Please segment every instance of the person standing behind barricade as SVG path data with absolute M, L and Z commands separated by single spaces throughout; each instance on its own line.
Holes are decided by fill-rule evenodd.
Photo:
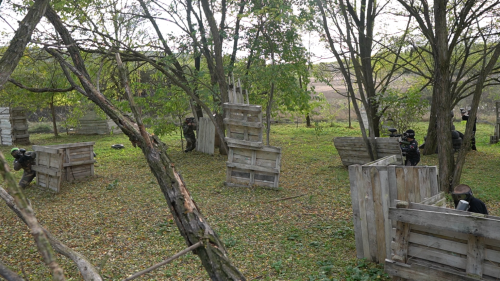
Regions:
M 472 150 L 477 151 L 476 145 L 475 142 L 475 134 L 476 132 L 477 116 L 474 121 L 473 130 L 471 138 L 471 144 L 470 142 L 471 148 Z M 460 108 L 460 109 L 462 116 L 462 120 L 469 121 L 469 112 L 463 108 Z
M 405 165 L 406 166 L 415 166 L 419 163 L 420 159 L 420 152 L 419 148 L 418 143 L 415 139 L 415 131 L 410 129 L 403 134 L 403 136 L 402 140 L 400 143 L 401 149 L 403 153 L 403 156 L 406 156 Z
M 454 201 L 455 208 L 466 211 L 488 215 L 488 212 L 485 204 L 480 200 L 474 197 L 471 189 L 468 185 L 460 184 L 455 187 L 452 193 L 452 197 Z
M 194 117 L 190 117 L 185 119 L 185 121 L 182 126 L 183 130 L 183 134 L 185 138 L 187 143 L 186 148 L 183 152 L 187 152 L 191 151 L 196 148 L 196 137 L 194 132 L 196 124 L 195 123 L 195 119 Z
M 32 181 L 36 177 L 36 172 L 31 169 L 32 165 L 35 164 L 36 154 L 35 152 L 28 152 L 24 149 L 20 149 L 16 147 L 16 148 L 11 149 L 11 154 L 15 159 L 13 165 L 15 171 L 19 171 L 21 168 L 24 170 L 23 175 L 18 185 L 22 188 L 26 188 Z

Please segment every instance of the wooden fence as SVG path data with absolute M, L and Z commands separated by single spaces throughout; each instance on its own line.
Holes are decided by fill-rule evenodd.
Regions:
M 490 136 L 490 143 L 493 144 L 498 143 L 500 140 L 500 102 L 496 102 L 496 121 L 494 135 L 492 136 Z
M 37 172 L 37 184 L 59 193 L 61 181 L 71 181 L 80 179 L 94 175 L 94 157 L 93 146 L 96 142 L 85 142 L 78 143 L 44 146 L 33 145 L 33 149 L 37 155 L 35 164 L 32 168 Z
M 113 133 L 114 134 L 118 134 L 122 132 L 113 120 L 104 117 L 98 116 L 96 112 L 90 109 L 79 121 L 79 123 L 75 130 L 75 134 L 86 135 L 100 135 Z
M 365 141 L 360 137 L 338 137 L 333 140 L 335 148 L 337 149 L 343 165 L 346 166 L 357 164 L 363 165 L 364 164 L 372 161 L 367 150 Z M 375 138 L 375 143 L 379 159 L 396 154 L 397 164 L 403 164 L 403 159 L 401 149 L 399 143 L 398 138 Z
M 26 112 L 21 108 L 0 107 L 0 143 L 3 145 L 11 145 L 15 144 L 22 145 L 29 145 L 30 143 L 28 129 L 28 125 L 26 116 Z
M 392 248 L 394 252 L 390 259 L 386 259 L 385 266 L 385 271 L 394 277 L 414 280 L 500 280 L 500 217 L 490 216 L 420 204 L 403 202 L 399 202 L 396 208 L 391 207 L 389 211 L 389 218 L 396 223 L 396 226 Z
M 225 139 L 228 143 L 231 143 L 255 147 L 262 147 L 262 110 L 261 106 L 257 105 L 233 104 L 225 103 L 223 106 L 226 111 L 226 115 L 224 119 L 224 123 L 226 127 L 227 135 Z
M 197 145 L 196 150 L 205 153 L 212 155 L 214 154 L 215 136 L 215 127 L 212 121 L 207 117 L 202 117 L 198 119 L 197 134 Z
M 390 256 L 391 234 L 392 225 L 389 220 L 388 212 L 390 207 L 394 207 L 394 200 L 403 200 L 413 202 L 419 202 L 427 200 L 429 205 L 437 201 L 443 202 L 439 192 L 437 174 L 437 167 L 431 166 L 395 166 L 389 164 L 398 162 L 397 157 L 392 155 L 364 165 L 350 165 L 349 170 L 351 197 L 353 210 L 353 218 L 355 234 L 356 252 L 358 258 L 364 258 L 376 262 L 383 262 L 385 258 Z
M 226 185 L 237 187 L 243 187 L 262 186 L 276 189 L 278 188 L 281 163 L 281 147 L 264 146 L 260 148 L 246 146 L 228 143 L 230 149 L 228 154 Z

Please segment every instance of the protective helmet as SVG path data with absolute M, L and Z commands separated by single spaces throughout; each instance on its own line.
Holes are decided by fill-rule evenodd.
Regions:
M 415 137 L 415 131 L 411 129 L 410 129 L 405 132 L 406 136 L 414 139 Z
M 17 150 L 19 150 L 19 148 L 15 147 L 13 148 L 12 148 L 10 152 L 12 153 L 13 152 Z
M 473 193 L 469 186 L 461 184 L 461 185 L 456 186 L 453 192 L 452 193 L 452 197 L 455 204 L 455 206 L 457 206 L 460 200 L 464 200 L 468 202 L 470 201 L 473 196 Z

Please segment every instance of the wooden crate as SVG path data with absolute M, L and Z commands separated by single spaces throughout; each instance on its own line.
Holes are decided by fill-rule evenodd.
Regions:
M 96 142 L 83 142 L 81 143 L 75 143 L 58 145 L 42 146 L 33 145 L 33 149 L 37 155 L 35 164 L 33 168 L 37 173 L 37 184 L 59 193 L 61 181 L 71 181 L 80 179 L 94 175 L 94 161 L 93 146 Z
M 278 147 L 266 146 L 259 148 L 250 147 L 229 143 L 229 152 L 227 166 L 227 175 L 225 184 L 229 186 L 242 187 L 262 186 L 276 189 L 279 185 L 279 178 L 281 163 L 281 148 Z
M 393 252 L 390 259 L 386 260 L 385 271 L 393 276 L 410 280 L 500 280 L 500 217 L 479 214 L 413 203 L 409 203 L 389 210 L 389 218 L 397 223 L 393 233 L 394 241 L 392 246 Z
M 197 145 L 196 150 L 205 153 L 212 155 L 214 154 L 215 140 L 216 135 L 215 132 L 215 127 L 212 121 L 207 117 L 201 117 L 198 122 L 197 131 Z
M 29 139 L 28 126 L 27 122 L 26 113 L 22 108 L 18 108 L 0 107 L 0 141 L 2 145 L 29 145 L 30 143 Z
M 374 262 L 383 262 L 385 258 L 390 256 L 391 230 L 392 225 L 388 216 L 389 207 L 395 207 L 394 200 L 403 200 L 413 202 L 427 201 L 427 204 L 443 204 L 445 195 L 439 195 L 437 172 L 437 167 L 431 166 L 396 166 L 388 165 L 397 161 L 394 155 L 366 165 L 349 165 L 349 171 L 350 185 L 355 236 L 356 252 L 358 258 L 365 258 Z
M 226 114 L 224 121 L 227 132 L 227 137 L 224 139 L 229 143 L 257 147 L 263 147 L 262 138 L 262 106 L 256 105 L 234 104 L 224 103 L 224 107 Z
M 338 152 L 344 166 L 350 166 L 348 165 L 358 164 L 362 165 L 372 161 L 366 148 L 366 144 L 362 137 L 338 137 L 333 139 L 334 145 Z M 403 158 L 398 138 L 375 138 L 376 147 L 379 159 L 388 156 L 395 155 L 398 163 L 403 165 Z

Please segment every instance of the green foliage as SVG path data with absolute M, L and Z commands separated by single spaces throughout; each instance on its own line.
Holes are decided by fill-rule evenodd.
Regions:
M 383 265 L 377 265 L 373 263 L 368 262 L 364 259 L 360 259 L 355 266 L 348 266 L 344 278 L 340 280 L 353 281 L 359 281 L 382 280 L 390 280 L 388 275 L 384 273 Z M 336 280 L 338 279 L 333 279 Z
M 385 109 L 382 114 L 383 120 L 380 125 L 391 127 L 396 129 L 401 133 L 409 129 L 413 129 L 417 123 L 421 120 L 423 115 L 428 111 L 429 105 L 428 101 L 422 98 L 418 86 L 414 86 L 403 92 L 398 92 L 400 91 L 390 89 L 386 91 L 385 95 L 378 95 L 377 99 L 381 107 Z M 382 126 L 381 131 L 382 132 L 386 131 Z

